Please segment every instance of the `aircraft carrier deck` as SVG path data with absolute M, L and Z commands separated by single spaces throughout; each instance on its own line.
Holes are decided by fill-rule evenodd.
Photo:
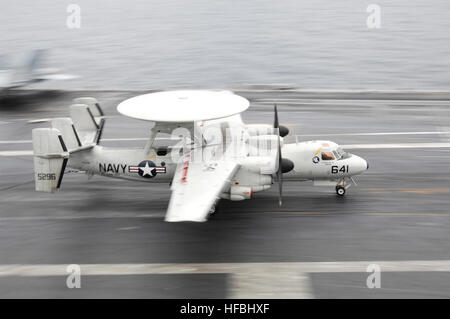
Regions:
M 273 123 L 272 105 L 278 103 L 281 123 L 288 126 L 300 140 L 328 139 L 352 148 L 352 152 L 368 160 L 371 169 L 357 178 L 358 187 L 351 186 L 344 198 L 337 197 L 333 189 L 312 186 L 311 182 L 285 184 L 283 206 L 278 208 L 277 187 L 256 195 L 255 199 L 242 202 L 221 201 L 221 211 L 205 223 L 165 223 L 163 219 L 170 195 L 168 185 L 140 183 L 74 174 L 65 174 L 60 192 L 55 194 L 37 193 L 34 188 L 31 148 L 31 128 L 49 126 L 45 123 L 29 124 L 30 120 L 68 116 L 72 97 L 96 96 L 108 117 L 101 144 L 114 146 L 143 145 L 148 134 L 148 123 L 119 116 L 115 108 L 118 102 L 144 91 L 108 90 L 81 91 L 19 90 L 0 101 L 0 298 L 70 298 L 74 297 L 203 298 L 241 297 L 286 298 L 450 298 L 450 92 L 345 92 L 249 89 L 235 92 L 249 99 L 252 107 L 242 115 L 245 121 L 251 123 Z M 68 289 L 66 266 L 79 263 L 82 273 L 80 289 Z M 369 289 L 366 284 L 368 264 L 378 264 L 381 268 L 381 288 Z

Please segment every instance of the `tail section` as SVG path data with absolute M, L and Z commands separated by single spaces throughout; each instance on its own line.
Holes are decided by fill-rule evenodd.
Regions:
M 93 148 L 100 140 L 105 121 L 103 117 L 103 113 L 95 98 L 80 98 L 75 100 L 75 104 L 70 107 L 70 118 L 56 118 L 51 120 L 51 128 L 37 128 L 32 130 L 32 136 L 34 156 L 35 186 L 36 191 L 50 192 L 54 192 L 59 189 L 70 154 L 87 151 Z
M 101 108 L 97 100 L 97 99 L 90 97 L 80 97 L 82 98 L 77 98 L 73 100 L 75 104 L 84 104 L 88 106 L 91 111 L 92 115 L 97 119 L 97 117 L 105 116 L 104 115 L 103 111 Z
M 32 134 L 34 158 L 35 182 L 35 187 L 36 191 L 49 192 L 54 192 L 58 190 L 60 186 L 68 160 L 69 156 L 68 150 L 60 133 L 60 131 L 54 128 L 36 128 L 38 129 L 33 129 Z
M 71 119 L 69 118 L 56 118 L 51 120 L 51 127 L 57 129 L 60 133 L 65 143 L 68 150 L 72 151 L 83 146 L 77 131 Z
M 71 105 L 70 110 L 70 115 L 73 122 L 75 128 L 78 133 L 82 145 L 93 144 L 91 143 L 97 144 L 99 143 L 105 122 L 103 116 L 103 112 L 95 98 L 79 98 L 74 100 L 75 104 Z
M 41 66 L 43 59 L 46 53 L 46 50 L 38 49 L 39 50 L 34 50 L 31 55 L 30 59 L 26 66 L 27 71 L 30 73 L 32 73 Z
M 10 81 L 11 83 L 11 87 L 20 87 L 30 83 L 40 81 L 37 79 L 35 79 L 35 72 L 38 67 L 42 64 L 43 57 L 46 51 L 42 50 L 36 50 L 31 53 L 30 57 L 25 60 L 22 64 L 17 66 L 11 70 L 11 77 Z

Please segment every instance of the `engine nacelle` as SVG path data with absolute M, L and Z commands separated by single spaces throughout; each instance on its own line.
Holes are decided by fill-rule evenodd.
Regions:
M 263 151 L 270 150 L 272 149 L 275 153 L 278 147 L 278 136 L 276 135 L 259 135 L 257 136 L 250 136 L 247 142 L 251 148 L 252 149 L 261 150 Z M 283 146 L 283 140 L 281 137 L 280 141 L 280 145 Z
M 250 136 L 269 135 L 276 134 L 272 125 L 266 124 L 248 124 L 247 126 L 246 124 L 247 131 Z
M 247 170 L 247 171 L 258 174 L 266 174 L 268 175 L 276 173 L 278 162 L 277 156 L 250 156 L 245 158 L 241 162 L 241 171 Z
M 276 133 L 273 126 L 268 124 L 250 124 L 246 126 L 246 127 L 248 131 L 248 134 L 252 136 L 264 135 L 268 135 L 275 134 L 276 136 Z M 280 125 L 279 126 L 279 133 L 281 137 L 285 137 L 289 134 L 289 130 L 286 126 Z

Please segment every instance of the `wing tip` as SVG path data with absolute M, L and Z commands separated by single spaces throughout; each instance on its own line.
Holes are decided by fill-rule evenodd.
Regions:
M 165 220 L 165 222 L 172 222 L 170 223 L 179 222 L 198 222 L 196 223 L 202 222 L 206 222 L 207 220 L 207 218 L 182 218 L 170 217 L 166 217 Z

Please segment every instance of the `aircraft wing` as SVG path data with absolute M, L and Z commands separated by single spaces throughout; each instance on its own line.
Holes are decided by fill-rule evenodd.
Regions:
M 201 222 L 206 221 L 210 209 L 218 198 L 220 193 L 234 175 L 238 168 L 238 163 L 229 161 L 189 162 L 189 159 L 184 158 L 177 166 L 171 188 L 172 193 L 168 209 L 165 220 L 169 222 L 190 221 Z
M 80 77 L 76 75 L 66 74 L 46 74 L 44 75 L 39 75 L 37 76 L 37 80 L 41 81 L 46 80 L 67 80 L 76 79 Z

